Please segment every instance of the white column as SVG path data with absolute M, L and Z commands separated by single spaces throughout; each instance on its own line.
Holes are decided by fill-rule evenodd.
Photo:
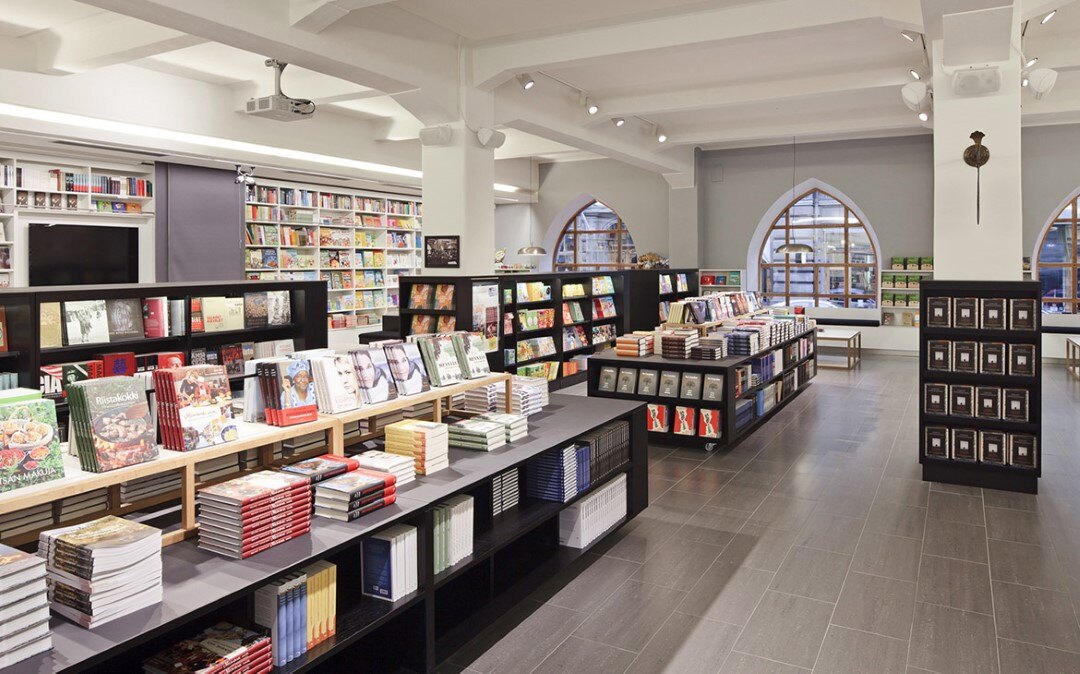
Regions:
M 450 143 L 440 146 L 423 146 L 422 154 L 424 214 L 423 231 L 425 236 L 460 235 L 461 271 L 469 275 L 493 274 L 495 241 L 494 232 L 494 150 L 480 145 L 475 134 L 460 121 L 452 124 L 452 137 Z M 433 269 L 430 273 L 438 274 L 447 271 Z
M 1001 72 L 1001 86 L 998 92 L 974 96 L 959 96 L 953 93 L 953 68 L 944 69 L 942 65 L 942 42 L 939 38 L 932 43 L 934 98 L 934 238 L 935 278 L 957 280 L 1020 280 L 1022 276 L 1022 244 L 1020 100 L 1020 65 L 1018 56 L 994 64 Z M 989 161 L 981 170 L 981 223 L 976 224 L 976 201 L 977 171 L 963 161 L 964 149 L 974 142 L 968 137 L 976 130 L 986 133 L 983 143 L 990 151 Z M 1012 44 L 1019 44 L 1019 23 L 1013 23 Z
M 701 266 L 704 247 L 700 245 L 701 234 L 699 218 L 699 194 L 696 182 L 696 169 L 687 173 L 671 174 L 663 174 L 669 185 L 668 202 L 668 220 L 669 232 L 668 257 L 673 268 L 697 268 Z

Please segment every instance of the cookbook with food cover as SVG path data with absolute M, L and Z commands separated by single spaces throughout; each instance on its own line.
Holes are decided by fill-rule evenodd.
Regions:
M 0 405 L 0 492 L 58 479 L 64 476 L 63 463 L 57 426 L 55 403 L 47 399 L 40 399 Z
M 72 428 L 70 434 L 77 444 L 82 469 L 93 472 L 103 472 L 152 460 L 158 456 L 155 431 L 143 381 L 132 377 L 117 376 L 86 380 L 72 385 L 69 395 Z

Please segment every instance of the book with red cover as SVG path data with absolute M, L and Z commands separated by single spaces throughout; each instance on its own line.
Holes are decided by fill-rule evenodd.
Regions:
M 721 434 L 720 421 L 721 415 L 719 410 L 709 409 L 704 408 L 699 411 L 698 436 L 708 438 L 719 438 Z
M 696 435 L 695 414 L 695 408 L 683 406 L 676 406 L 673 416 L 673 433 L 683 435 Z
M 321 481 L 327 478 L 342 474 L 359 468 L 359 460 L 349 457 L 328 454 L 282 467 L 280 470 L 307 476 L 313 484 Z
M 149 338 L 160 338 L 168 336 L 168 297 L 153 297 L 142 299 L 144 337 Z
M 95 358 L 100 359 L 102 363 L 103 376 L 130 376 L 136 372 L 136 358 L 134 352 L 115 352 L 111 353 L 95 354 Z
M 274 496 L 292 496 L 291 490 L 306 490 L 310 481 L 305 477 L 277 471 L 264 470 L 252 473 L 214 485 L 200 489 L 197 495 L 199 499 L 218 501 L 228 505 L 241 506 Z
M 661 404 L 647 404 L 647 430 L 655 432 L 669 432 L 668 406 Z

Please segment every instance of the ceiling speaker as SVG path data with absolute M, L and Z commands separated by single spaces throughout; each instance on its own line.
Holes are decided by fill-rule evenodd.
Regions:
M 482 127 L 477 132 L 477 136 L 480 143 L 483 147 L 498 149 L 505 143 L 506 135 L 499 131 L 486 127 Z
M 955 94 L 962 96 L 971 96 L 995 92 L 999 90 L 1001 85 L 1001 77 L 999 68 L 995 67 L 971 68 L 955 72 L 953 78 L 953 90 Z
M 426 127 L 420 130 L 419 134 L 419 138 L 423 146 L 440 146 L 450 144 L 452 137 L 452 128 L 448 125 L 440 125 L 442 126 Z

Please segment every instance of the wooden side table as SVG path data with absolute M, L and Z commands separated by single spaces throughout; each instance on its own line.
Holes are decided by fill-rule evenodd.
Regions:
M 1067 373 L 1076 378 L 1080 379 L 1080 338 L 1076 337 L 1066 337 L 1066 348 L 1065 365 Z
M 856 329 L 827 327 L 818 329 L 817 340 L 819 346 L 824 342 L 839 342 L 845 347 L 845 362 L 831 364 L 819 354 L 818 361 L 819 368 L 852 370 L 861 363 L 861 331 Z

